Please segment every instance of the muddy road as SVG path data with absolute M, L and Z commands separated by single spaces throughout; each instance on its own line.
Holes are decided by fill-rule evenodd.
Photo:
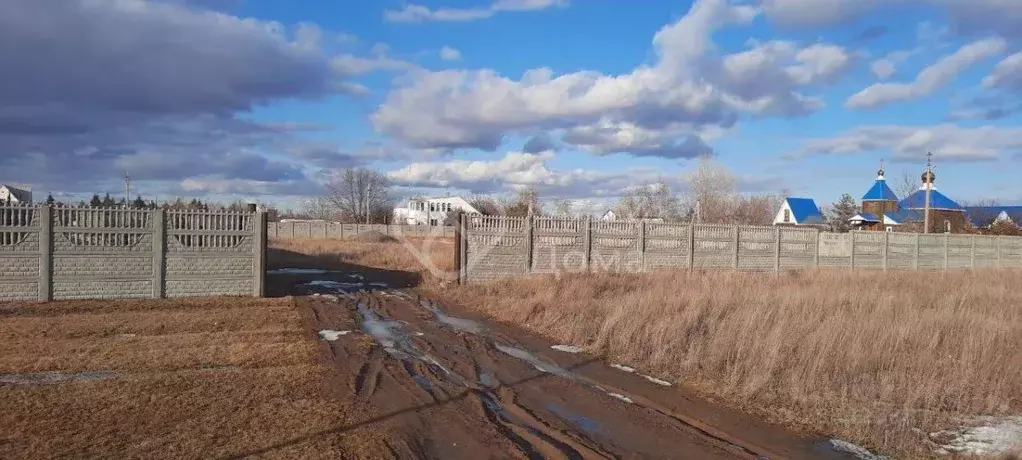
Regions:
M 341 458 L 503 459 L 507 458 L 552 459 L 630 458 L 673 459 L 828 459 L 855 458 L 832 450 L 828 443 L 806 438 L 701 400 L 670 382 L 644 375 L 623 363 L 609 363 L 510 326 L 473 319 L 457 306 L 443 304 L 410 290 L 390 288 L 385 282 L 368 282 L 359 275 L 350 274 L 338 280 L 299 281 L 294 292 L 311 294 L 297 299 L 310 327 L 319 333 L 326 356 L 336 370 L 336 390 L 346 406 L 341 427 L 315 436 L 345 435 L 336 445 Z

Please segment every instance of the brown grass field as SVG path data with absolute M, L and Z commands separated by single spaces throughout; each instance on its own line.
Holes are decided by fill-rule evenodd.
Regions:
M 22 302 L 0 304 L 0 379 L 8 380 L 0 386 L 0 458 L 227 458 L 335 426 L 345 417 L 343 404 L 332 392 L 329 367 L 322 364 L 322 351 L 313 331 L 306 329 L 291 299 L 228 298 L 154 301 L 88 301 L 40 303 Z M 352 437 L 323 437 L 271 452 L 277 458 L 336 458 L 337 454 L 357 449 L 361 441 Z M 69 381 L 56 384 L 12 384 L 9 380 L 41 371 L 88 377 L 80 372 L 103 372 L 106 379 Z
M 1022 413 L 1022 292 L 1018 288 L 1021 271 L 990 271 L 951 273 L 898 273 L 825 271 L 774 276 L 743 273 L 660 273 L 637 276 L 567 276 L 558 281 L 548 277 L 465 286 L 446 295 L 497 320 L 521 325 L 565 343 L 584 345 L 588 350 L 681 381 L 714 399 L 802 431 L 831 435 L 905 458 L 927 456 L 928 439 L 924 433 L 954 426 L 956 421 L 972 415 L 1017 415 Z

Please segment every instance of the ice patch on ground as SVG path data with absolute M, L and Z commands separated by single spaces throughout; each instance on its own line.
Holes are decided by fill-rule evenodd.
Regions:
M 566 345 L 560 344 L 551 346 L 552 349 L 563 352 L 568 353 L 580 353 L 583 351 L 582 348 L 572 345 Z
M 621 371 L 629 373 L 634 373 L 636 369 L 631 367 L 619 364 L 611 364 L 610 366 Z
M 943 442 L 935 452 L 942 454 L 961 454 L 980 455 L 1003 454 L 1022 449 L 1022 417 L 1012 417 L 1002 418 L 984 417 L 973 420 L 983 424 L 955 432 L 940 432 L 930 434 L 931 438 L 944 437 L 951 437 L 950 441 Z
M 835 439 L 831 439 L 818 444 L 819 447 L 837 452 L 846 453 L 850 455 L 857 460 L 890 460 L 889 457 L 875 454 L 862 447 L 843 440 Z
M 326 274 L 328 271 L 321 269 L 297 268 L 280 268 L 282 269 L 268 270 L 266 273 L 270 275 L 319 275 Z
M 387 283 L 383 282 L 372 282 L 368 285 L 375 287 L 388 287 L 389 285 Z
M 673 386 L 670 382 L 647 375 L 642 375 L 645 379 L 649 381 L 658 385 L 665 386 Z
M 580 381 L 577 375 L 556 365 L 545 362 L 540 359 L 529 351 L 500 343 L 494 343 L 494 345 L 499 351 L 532 364 L 539 371 L 555 375 L 572 380 Z
M 633 401 L 628 397 L 618 393 L 606 393 L 610 396 L 627 403 L 633 403 Z
M 317 333 L 323 340 L 330 341 L 335 341 L 339 339 L 339 337 L 349 334 L 351 332 L 348 330 L 322 330 Z
M 433 313 L 437 321 L 454 329 L 465 332 L 477 335 L 485 335 L 487 330 L 485 326 L 479 322 L 446 314 L 439 306 L 431 302 L 421 300 L 420 305 Z
M 106 380 L 118 377 L 114 372 L 104 371 L 66 372 L 48 371 L 50 372 L 28 373 L 0 374 L 0 384 L 27 385 L 39 385 L 56 384 L 74 381 Z

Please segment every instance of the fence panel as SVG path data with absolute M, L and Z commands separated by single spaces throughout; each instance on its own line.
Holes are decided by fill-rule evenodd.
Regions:
M 695 225 L 693 268 L 703 269 L 727 269 L 734 268 L 734 262 L 736 234 L 738 227 L 734 226 L 712 225 Z
M 888 233 L 887 261 L 886 266 L 888 270 L 900 270 L 915 269 L 917 234 L 897 233 Z
M 775 227 L 741 227 L 738 236 L 738 269 L 745 270 L 755 270 L 759 271 L 774 270 L 775 266 L 776 252 L 777 247 L 776 242 L 777 233 L 779 229 Z
M 40 214 L 38 208 L 15 205 L 0 205 L 0 301 L 24 299 L 34 299 L 46 294 L 47 286 L 41 286 L 40 280 L 43 274 L 43 268 L 49 266 L 44 261 L 41 244 L 42 226 L 40 222 Z
M 851 268 L 858 269 L 883 269 L 883 262 L 884 240 L 886 236 L 886 232 L 851 232 L 853 243 L 853 250 L 854 264 Z
M 642 271 L 642 258 L 639 251 L 640 247 L 639 235 L 641 223 L 635 222 L 607 221 L 592 221 L 590 270 L 594 272 L 629 273 L 637 273 Z
M 645 269 L 683 268 L 689 266 L 690 235 L 691 226 L 687 225 L 660 223 L 647 223 L 645 235 L 645 252 L 644 263 Z
M 526 219 L 497 216 L 472 216 L 467 219 L 466 245 L 467 281 L 474 281 L 526 274 L 528 260 L 525 223 Z
M 589 230 L 590 221 L 579 219 L 564 219 L 540 217 L 534 219 L 532 273 L 557 273 L 562 272 L 577 273 L 586 271 L 586 246 L 585 233 Z
M 780 259 L 779 266 L 781 270 L 790 270 L 814 268 L 816 264 L 816 258 L 818 249 L 817 236 L 820 232 L 815 229 L 808 229 L 788 228 L 782 227 L 779 229 L 781 246 L 780 251 Z

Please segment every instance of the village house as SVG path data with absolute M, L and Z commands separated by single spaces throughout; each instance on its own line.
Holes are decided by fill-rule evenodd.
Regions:
M 821 226 L 825 223 L 823 214 L 813 199 L 809 198 L 788 197 L 784 200 L 773 221 L 773 225 L 788 226 Z
M 858 230 L 876 231 L 923 232 L 927 205 L 927 193 L 929 197 L 929 233 L 971 233 L 975 231 L 975 226 L 966 213 L 966 209 L 954 200 L 941 193 L 934 185 L 936 177 L 929 167 L 921 176 L 922 186 L 910 195 L 900 200 L 885 182 L 882 166 L 875 182 L 862 198 L 861 212 L 848 220 Z
M 459 211 L 468 214 L 482 214 L 463 198 L 454 196 L 432 198 L 414 197 L 409 199 L 406 207 L 395 208 L 393 212 L 395 224 L 412 225 L 421 225 L 438 226 L 454 224 L 448 220 L 456 215 Z
M 32 204 L 32 193 L 31 188 L 23 186 L 15 186 L 4 184 L 0 184 L 0 203 L 5 204 Z

